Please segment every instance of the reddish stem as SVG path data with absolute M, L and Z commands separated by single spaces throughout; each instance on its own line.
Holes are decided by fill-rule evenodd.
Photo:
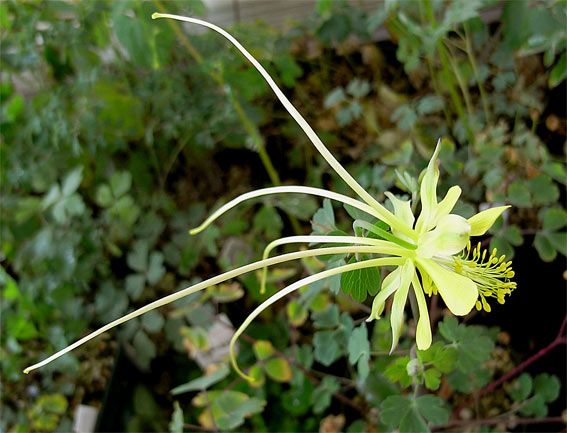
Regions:
M 479 391 L 478 395 L 479 397 L 492 392 L 505 382 L 516 376 L 527 368 L 531 364 L 547 354 L 555 347 L 563 344 L 567 344 L 567 336 L 564 334 L 567 326 L 567 315 L 566 315 L 555 339 L 548 345 L 518 365 L 499 379 L 491 383 Z

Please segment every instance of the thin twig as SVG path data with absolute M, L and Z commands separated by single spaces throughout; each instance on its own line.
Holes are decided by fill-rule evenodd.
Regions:
M 440 426 L 435 427 L 431 430 L 436 431 L 443 430 L 455 427 L 459 427 L 477 425 L 494 425 L 504 423 L 515 425 L 540 424 L 551 423 L 563 423 L 565 422 L 564 418 L 560 416 L 555 417 L 533 418 L 504 418 L 498 417 L 494 418 L 471 420 L 456 420 Z
M 497 380 L 491 383 L 479 391 L 478 395 L 479 397 L 492 392 L 504 383 L 517 375 L 526 369 L 531 364 L 547 354 L 555 347 L 563 344 L 567 344 L 567 336 L 564 334 L 567 326 L 567 314 L 564 319 L 557 335 L 551 343 L 518 365 L 506 374 Z

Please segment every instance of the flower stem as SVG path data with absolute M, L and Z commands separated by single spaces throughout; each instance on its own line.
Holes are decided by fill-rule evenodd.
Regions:
M 279 175 L 272 162 L 265 145 L 265 141 L 260 134 L 257 127 L 252 121 L 243 108 L 237 97 L 231 93 L 229 99 L 245 130 L 251 136 L 256 150 L 272 184 L 276 186 L 282 185 Z M 199 64 L 203 63 L 204 59 L 200 53 L 180 29 L 175 20 L 167 20 L 170 26 L 174 31 L 181 42 L 193 59 Z M 299 223 L 294 216 L 286 212 L 294 231 L 299 234 L 302 231 Z M 211 76 L 221 88 L 225 87 L 225 80 L 219 72 L 212 71 Z M 162 13 L 165 9 L 162 3 L 158 0 L 154 0 L 154 4 Z
M 253 310 L 235 332 L 230 342 L 229 349 L 231 362 L 237 373 L 247 380 L 253 382 L 254 378 L 245 374 L 239 367 L 236 360 L 235 348 L 235 344 L 239 337 L 246 329 L 255 318 L 271 305 L 294 291 L 300 288 L 326 278 L 339 274 L 350 271 L 372 267 L 395 265 L 403 264 L 404 259 L 388 257 L 368 260 L 345 265 L 323 271 L 300 280 L 288 286 L 276 293 L 266 300 Z M 355 247 L 342 247 L 349 249 L 358 249 Z M 331 249 L 337 250 L 341 247 Z
M 230 201 L 222 206 L 214 212 L 202 223 L 197 227 L 188 232 L 192 235 L 198 234 L 202 231 L 218 218 L 231 209 L 244 201 L 267 195 L 285 193 L 294 193 L 307 194 L 327 198 L 347 204 L 371 215 L 377 218 L 381 217 L 375 209 L 364 203 L 347 196 L 323 189 L 311 187 L 299 186 L 279 186 L 260 189 L 243 194 Z
M 170 14 L 155 13 L 151 15 L 153 19 L 166 18 L 188 22 L 200 25 L 215 31 L 231 42 L 236 49 L 254 66 L 267 83 L 284 107 L 304 132 L 321 155 L 333 169 L 351 188 L 358 196 L 379 213 L 382 220 L 392 227 L 409 236 L 414 236 L 413 230 L 405 225 L 402 221 L 382 205 L 364 189 L 336 159 L 323 143 L 309 124 L 298 111 L 281 90 L 263 66 L 231 35 L 223 29 L 211 23 L 199 19 Z
M 385 254 L 399 256 L 404 256 L 404 253 L 408 253 L 404 249 L 387 241 L 376 239 L 362 237 L 348 236 L 316 236 L 311 235 L 307 236 L 295 236 L 280 238 L 270 243 L 264 250 L 262 259 L 267 259 L 273 249 L 279 246 L 295 243 L 315 243 L 322 244 L 333 243 L 338 244 L 365 245 L 376 247 L 375 254 Z M 262 295 L 265 291 L 267 276 L 267 267 L 263 267 L 262 272 L 260 286 L 260 292 Z
M 540 350 L 518 365 L 509 372 L 497 380 L 491 383 L 479 391 L 478 396 L 481 396 L 492 392 L 504 383 L 522 372 L 529 366 L 536 361 L 547 354 L 556 347 L 563 344 L 567 344 L 567 336 L 564 334 L 567 326 L 567 317 L 566 315 L 556 337 L 550 344 Z
M 103 333 L 121 324 L 150 311 L 168 304 L 216 284 L 218 284 L 246 273 L 260 269 L 266 266 L 270 266 L 298 259 L 323 255 L 328 255 L 354 253 L 372 253 L 376 247 L 362 246 L 349 246 L 347 247 L 341 247 L 323 248 L 303 251 L 285 254 L 268 259 L 259 261 L 234 269 L 203 281 L 150 303 L 113 321 L 82 338 L 38 363 L 26 368 L 23 372 L 27 374 L 31 371 L 46 365 Z

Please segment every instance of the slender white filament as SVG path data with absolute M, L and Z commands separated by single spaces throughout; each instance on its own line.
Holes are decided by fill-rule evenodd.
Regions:
M 392 258 L 388 257 L 368 260 L 345 265 L 335 268 L 326 270 L 302 279 L 290 285 L 276 293 L 257 307 L 249 314 L 241 325 L 236 331 L 231 340 L 229 346 L 231 362 L 235 370 L 242 376 L 250 381 L 254 381 L 254 378 L 245 374 L 237 365 L 235 353 L 235 343 L 239 337 L 256 317 L 263 311 L 277 301 L 298 289 L 314 282 L 339 274 L 350 271 L 372 267 L 395 265 L 402 265 L 405 259 L 401 258 Z
M 223 36 L 234 45 L 257 70 L 262 76 L 285 108 L 298 124 L 322 156 L 342 179 L 347 183 L 356 194 L 378 212 L 381 219 L 396 229 L 409 235 L 412 230 L 407 227 L 402 221 L 388 210 L 369 194 L 346 170 L 335 158 L 322 142 L 308 123 L 288 99 L 261 64 L 230 34 L 223 29 L 211 23 L 199 19 L 170 14 L 154 13 L 151 18 L 168 18 L 193 23 L 206 27 L 215 31 Z
M 205 229 L 218 218 L 228 211 L 244 201 L 267 195 L 286 193 L 296 193 L 312 195 L 327 198 L 347 204 L 369 214 L 374 217 L 380 219 L 380 215 L 375 209 L 364 203 L 350 197 L 330 191 L 318 188 L 302 186 L 278 186 L 260 189 L 243 194 L 230 201 L 222 206 L 213 213 L 200 225 L 189 232 L 193 235 L 199 233 Z
M 279 246 L 288 244 L 299 243 L 331 243 L 358 245 L 368 245 L 376 247 L 376 253 L 403 256 L 407 250 L 388 241 L 381 240 L 362 237 L 348 236 L 313 236 L 293 236 L 281 238 L 273 241 L 265 248 L 263 255 L 263 259 L 267 259 L 272 251 Z M 267 276 L 267 267 L 262 268 L 260 293 L 264 293 Z
M 367 246 L 351 247 L 345 247 L 323 248 L 290 253 L 255 262 L 235 269 L 216 276 L 159 299 L 119 318 L 113 321 L 82 338 L 38 363 L 26 368 L 23 372 L 27 374 L 31 371 L 46 365 L 103 333 L 123 323 L 148 312 L 152 310 L 163 306 L 213 285 L 218 284 L 246 273 L 260 269 L 265 266 L 270 266 L 302 258 L 329 254 L 362 253 L 371 253 L 375 252 L 375 247 Z

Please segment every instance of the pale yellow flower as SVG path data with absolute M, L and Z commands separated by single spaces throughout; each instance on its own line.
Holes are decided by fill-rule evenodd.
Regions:
M 496 297 L 500 303 L 516 286 L 507 280 L 513 276 L 509 262 L 492 254 L 486 260 L 486 250 L 481 254 L 479 247 L 473 250 L 471 255 L 469 237 L 484 234 L 507 206 L 486 210 L 468 219 L 450 213 L 462 191 L 456 186 L 451 188 L 444 199 L 437 203 L 436 189 L 439 176 L 438 162 L 439 144 L 436 149 L 420 184 L 421 210 L 416 222 L 410 202 L 401 200 L 387 192 L 395 212 L 390 211 L 364 190 L 334 157 L 260 64 L 242 45 L 223 29 L 202 20 L 166 14 L 154 14 L 152 18 L 170 18 L 197 24 L 210 28 L 224 36 L 247 58 L 263 77 L 289 113 L 303 130 L 319 152 L 341 178 L 348 184 L 359 199 L 353 198 L 322 189 L 302 186 L 284 186 L 260 189 L 240 196 L 220 208 L 190 233 L 194 234 L 203 230 L 220 216 L 243 201 L 270 194 L 293 193 L 308 194 L 331 199 L 350 205 L 387 224 L 389 229 L 385 230 L 365 221 L 357 220 L 353 225 L 367 232 L 379 235 L 383 239 L 377 239 L 366 236 L 296 236 L 278 239 L 266 248 L 263 259 L 216 276 L 160 299 L 117 319 L 40 362 L 25 369 L 26 373 L 45 365 L 110 329 L 147 312 L 209 287 L 251 272 L 294 260 L 325 255 L 348 254 L 367 254 L 373 258 L 328 269 L 299 280 L 281 290 L 266 300 L 249 315 L 235 333 L 230 344 L 231 361 L 237 372 L 250 380 L 237 366 L 235 354 L 235 342 L 254 318 L 275 302 L 302 287 L 331 276 L 366 268 L 385 266 L 396 267 L 384 280 L 380 291 L 374 300 L 369 320 L 380 318 L 389 295 L 394 295 L 391 316 L 393 337 L 392 350 L 398 342 L 403 322 L 403 314 L 410 286 L 415 294 L 419 310 L 416 339 L 418 348 L 425 349 L 431 344 L 431 332 L 425 296 L 439 293 L 450 310 L 457 315 L 465 315 L 475 306 L 489 310 L 486 297 Z M 285 254 L 269 258 L 270 253 L 275 247 L 293 243 L 340 244 Z

